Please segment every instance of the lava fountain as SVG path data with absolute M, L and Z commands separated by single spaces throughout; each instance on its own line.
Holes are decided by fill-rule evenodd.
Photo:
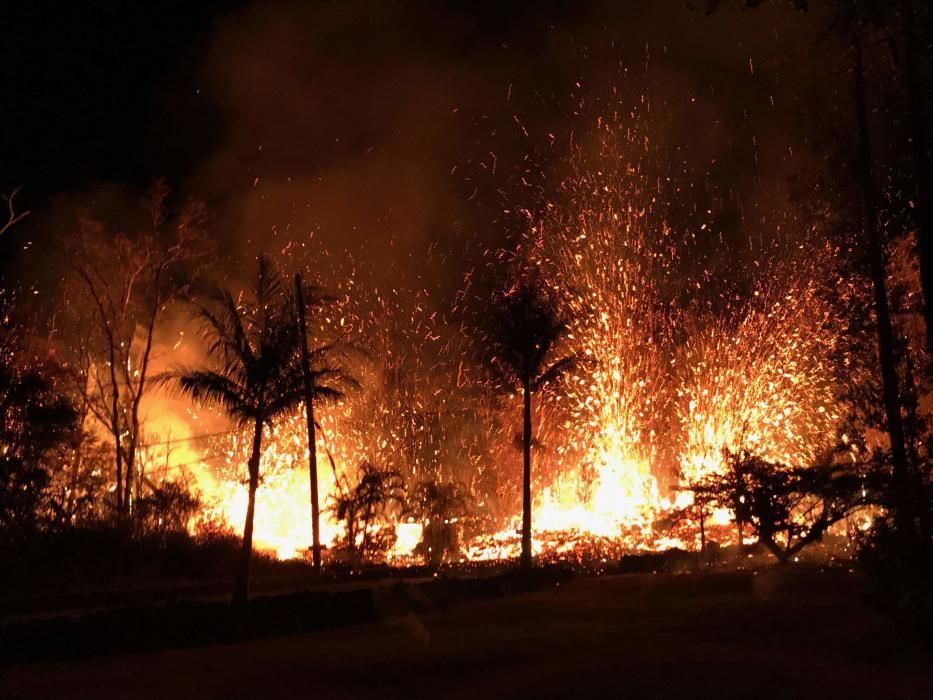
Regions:
M 701 263 L 736 254 L 712 234 L 701 213 L 676 229 L 668 215 L 673 198 L 684 196 L 672 179 L 654 176 L 648 140 L 622 125 L 617 111 L 612 119 L 597 118 L 588 138 L 572 147 L 552 190 L 536 213 L 530 213 L 517 255 L 505 256 L 538 270 L 571 321 L 566 343 L 588 361 L 551 400 L 538 407 L 539 445 L 535 450 L 533 525 L 536 551 L 565 551 L 584 538 L 602 538 L 628 550 L 692 544 L 695 532 L 677 540 L 655 527 L 664 514 L 690 504 L 686 484 L 723 467 L 723 451 L 749 449 L 768 460 L 805 465 L 833 441 L 841 418 L 834 365 L 839 329 L 837 314 L 824 289 L 832 284 L 837 252 L 807 236 L 769 251 L 743 252 L 744 266 Z M 422 290 L 407 307 L 393 294 L 348 301 L 362 336 L 377 339 L 371 353 L 379 361 L 360 372 L 361 394 L 323 413 L 319 452 L 330 458 L 319 470 L 324 506 L 343 488 L 364 460 L 401 471 L 411 488 L 424 479 L 457 481 L 469 487 L 475 507 L 502 501 L 504 513 L 485 513 L 496 526 L 467 539 L 462 550 L 472 560 L 514 556 L 518 548 L 516 499 L 502 498 L 502 483 L 516 483 L 520 462 L 512 438 L 520 413 L 507 400 L 495 422 L 478 417 L 477 398 L 490 391 L 458 342 L 462 329 L 433 310 Z M 256 518 L 256 541 L 285 557 L 307 551 L 310 533 L 304 426 L 298 414 L 269 432 Z M 210 470 L 214 483 L 203 482 L 230 527 L 241 527 L 246 495 L 241 483 L 244 445 L 237 436 L 218 448 L 226 466 Z M 410 555 L 421 533 L 401 512 L 392 524 L 399 539 L 390 557 Z M 324 544 L 336 544 L 341 526 L 330 515 L 322 524 Z

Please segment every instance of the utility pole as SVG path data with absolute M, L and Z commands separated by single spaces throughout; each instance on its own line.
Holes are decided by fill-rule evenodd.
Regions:
M 307 427 L 309 458 L 309 472 L 311 503 L 312 527 L 312 553 L 314 572 L 321 574 L 320 518 L 317 468 L 315 427 L 313 403 L 313 391 L 307 335 L 306 312 L 301 272 L 295 274 L 296 300 L 301 341 L 305 403 Z

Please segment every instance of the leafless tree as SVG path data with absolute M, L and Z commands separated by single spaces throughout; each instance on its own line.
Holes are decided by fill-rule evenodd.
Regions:
M 149 387 L 158 327 L 169 304 L 186 295 L 192 280 L 210 257 L 211 248 L 203 231 L 207 211 L 202 203 L 190 200 L 174 218 L 169 216 L 167 206 L 168 187 L 158 181 L 149 191 L 148 220 L 139 231 L 109 233 L 102 222 L 86 217 L 82 218 L 78 237 L 72 251 L 70 286 L 66 293 L 73 314 L 80 322 L 82 347 L 69 348 L 77 384 L 82 384 L 88 410 L 112 436 L 116 484 L 114 505 L 119 519 L 126 519 L 131 513 L 137 457 L 142 438 L 141 403 Z M 63 345 L 73 343 L 76 338 L 62 338 Z
M 1 195 L 7 207 L 7 220 L 0 225 L 0 237 L 18 223 L 31 214 L 29 210 L 17 212 L 14 204 L 14 200 L 20 188 L 18 188 L 8 195 Z

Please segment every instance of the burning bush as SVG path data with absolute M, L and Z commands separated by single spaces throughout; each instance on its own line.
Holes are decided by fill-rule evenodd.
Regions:
M 201 506 L 200 500 L 183 485 L 175 482 L 165 482 L 160 485 L 154 485 L 146 495 L 137 500 L 134 516 L 137 530 L 141 536 L 163 536 L 173 534 L 183 534 L 188 532 L 190 522 Z
M 722 473 L 711 475 L 690 487 L 696 499 L 707 507 L 726 509 L 732 513 L 740 533 L 746 523 L 758 540 L 784 565 L 806 546 L 820 539 L 832 525 L 844 519 L 855 510 L 865 506 L 865 476 L 849 465 L 836 463 L 828 456 L 813 466 L 793 468 L 767 461 L 748 452 L 726 454 L 727 469 Z
M 393 516 L 405 506 L 404 483 L 398 471 L 380 468 L 366 461 L 360 466 L 357 485 L 334 498 L 331 508 L 337 519 L 343 522 L 345 530 L 345 552 L 350 565 L 357 565 L 387 552 L 395 543 Z
M 429 480 L 419 484 L 410 502 L 411 511 L 422 521 L 422 538 L 415 550 L 415 554 L 419 555 L 433 568 L 447 561 L 459 558 L 461 545 L 460 540 L 461 534 L 459 526 L 460 519 L 468 512 L 468 496 L 459 484 L 454 482 L 440 483 Z

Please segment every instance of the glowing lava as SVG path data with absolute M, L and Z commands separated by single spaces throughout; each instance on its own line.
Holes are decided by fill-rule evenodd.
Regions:
M 687 261 L 712 256 L 716 242 L 704 221 L 676 233 L 666 219 L 665 204 L 681 194 L 647 173 L 645 140 L 610 120 L 598 119 L 591 138 L 572 150 L 566 173 L 539 213 L 531 213 L 517 259 L 538 269 L 560 300 L 571 327 L 565 344 L 588 361 L 561 389 L 535 409 L 538 444 L 534 449 L 534 546 L 539 553 L 560 553 L 596 543 L 621 551 L 695 545 L 695 523 L 674 533 L 656 527 L 664 516 L 691 503 L 682 486 L 722 466 L 723 450 L 747 448 L 767 459 L 798 465 L 809 463 L 833 438 L 841 417 L 832 362 L 839 331 L 835 311 L 822 292 L 832 281 L 835 252 L 819 244 L 800 244 L 745 266 L 739 280 L 724 281 L 707 269 L 692 269 Z M 492 419 L 479 405 L 491 392 L 460 348 L 461 328 L 444 322 L 418 292 L 410 316 L 394 290 L 355 318 L 368 320 L 364 335 L 376 338 L 371 355 L 379 360 L 359 372 L 361 395 L 325 412 L 318 444 L 322 506 L 326 508 L 365 460 L 400 471 L 411 489 L 424 478 L 460 478 L 493 527 L 463 543 L 463 555 L 474 560 L 515 556 L 518 550 L 516 483 L 521 461 L 512 440 L 521 414 L 509 400 Z M 283 557 L 303 555 L 311 543 L 304 424 L 298 414 L 270 431 L 262 463 L 255 532 L 256 542 Z M 222 467 L 201 469 L 200 487 L 225 521 L 239 532 L 245 512 L 243 438 L 235 436 L 213 448 L 224 458 Z M 421 525 L 399 512 L 395 518 L 396 544 L 388 559 L 410 556 L 422 537 Z M 322 540 L 330 547 L 339 543 L 342 528 L 325 509 Z

